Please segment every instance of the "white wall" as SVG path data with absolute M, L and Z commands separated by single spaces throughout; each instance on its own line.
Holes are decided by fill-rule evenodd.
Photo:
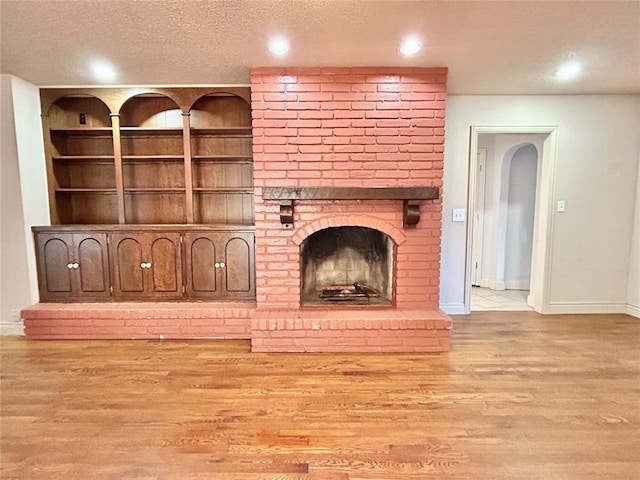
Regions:
M 513 155 L 509 171 L 509 185 L 507 209 L 504 280 L 506 289 L 517 289 L 528 290 L 530 281 L 533 240 L 533 233 L 538 161 L 538 150 L 531 144 L 520 147 Z
M 549 310 L 556 312 L 617 312 L 626 310 L 633 221 L 640 142 L 640 96 L 590 95 L 586 96 L 449 96 L 447 102 L 443 207 L 444 211 L 441 275 L 441 308 L 452 313 L 460 312 L 464 302 L 466 224 L 450 222 L 452 208 L 465 208 L 467 201 L 470 126 L 559 126 L 558 152 L 554 198 L 566 200 L 566 213 L 554 214 L 551 257 Z
M 32 225 L 49 225 L 45 160 L 40 117 L 39 92 L 37 87 L 11 75 L 0 75 L 1 102 L 0 106 L 2 118 L 1 131 L 2 155 L 0 217 L 1 230 L 0 263 L 0 334 L 22 334 L 22 324 L 16 316 L 18 311 L 38 301 L 38 293 L 33 240 L 30 229 Z
M 634 219 L 634 230 L 631 245 L 631 255 L 629 264 L 628 293 L 627 303 L 628 303 L 627 313 L 640 318 L 640 157 L 638 161 L 639 165 L 636 190 L 635 214 Z

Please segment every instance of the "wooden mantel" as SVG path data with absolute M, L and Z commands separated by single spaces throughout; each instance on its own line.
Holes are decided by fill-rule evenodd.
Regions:
M 293 200 L 403 200 L 403 228 L 414 228 L 420 218 L 420 201 L 437 199 L 439 195 L 439 187 L 264 187 L 262 196 L 264 200 L 280 200 L 280 220 L 283 228 L 293 228 Z

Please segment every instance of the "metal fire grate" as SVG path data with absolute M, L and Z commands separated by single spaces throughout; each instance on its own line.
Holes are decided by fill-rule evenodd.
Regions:
M 334 285 L 323 288 L 321 293 L 319 296 L 322 300 L 330 302 L 366 302 L 373 298 L 377 298 L 381 295 L 377 290 L 371 287 L 357 283 L 350 285 Z

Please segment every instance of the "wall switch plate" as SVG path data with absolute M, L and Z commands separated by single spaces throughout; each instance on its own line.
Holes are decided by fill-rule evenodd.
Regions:
M 453 209 L 452 216 L 452 222 L 464 222 L 466 218 L 466 210 L 464 209 Z
M 557 211 L 558 213 L 562 213 L 565 212 L 565 201 L 563 200 L 558 200 L 557 203 Z

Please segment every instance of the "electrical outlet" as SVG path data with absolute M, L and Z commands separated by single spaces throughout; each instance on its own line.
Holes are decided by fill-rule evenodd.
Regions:
M 464 222 L 466 218 L 466 210 L 464 209 L 453 209 L 452 216 L 452 222 Z
M 80 113 L 79 116 L 79 124 L 81 125 L 85 125 L 86 123 L 86 114 L 84 113 Z

